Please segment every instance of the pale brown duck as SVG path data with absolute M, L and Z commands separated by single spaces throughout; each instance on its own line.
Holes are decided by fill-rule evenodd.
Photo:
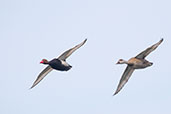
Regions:
M 118 59 L 120 60 L 116 63 L 119 64 L 127 64 L 126 70 L 124 72 L 121 78 L 117 88 L 114 94 L 115 95 L 120 91 L 127 82 L 130 77 L 135 69 L 142 69 L 153 65 L 153 63 L 146 60 L 145 57 L 151 53 L 153 51 L 163 42 L 163 37 L 159 42 L 153 45 L 142 52 L 135 57 L 132 58 L 127 61 L 122 59 Z
M 84 44 L 86 44 L 84 43 L 88 40 L 86 38 L 83 42 L 70 49 L 66 51 L 57 58 L 53 59 L 54 60 L 49 61 L 45 59 L 43 59 L 40 63 L 47 65 L 48 65 L 38 76 L 37 78 L 31 87 L 32 88 L 36 86 L 46 75 L 54 69 L 56 70 L 63 71 L 67 71 L 71 69 L 73 67 L 67 63 L 66 60 L 70 55 Z

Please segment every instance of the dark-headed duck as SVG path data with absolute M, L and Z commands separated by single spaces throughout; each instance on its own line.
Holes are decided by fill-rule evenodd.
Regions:
M 56 70 L 63 71 L 67 71 L 73 67 L 67 63 L 66 60 L 72 53 L 83 45 L 87 40 L 86 38 L 83 42 L 70 49 L 66 51 L 57 58 L 53 59 L 54 60 L 49 61 L 45 59 L 44 59 L 39 63 L 43 64 L 48 65 L 38 76 L 37 78 L 31 87 L 32 88 L 36 86 L 46 75 L 54 69 Z

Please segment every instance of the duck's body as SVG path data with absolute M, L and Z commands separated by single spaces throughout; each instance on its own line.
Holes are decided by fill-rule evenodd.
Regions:
M 62 60 L 56 59 L 54 59 L 48 62 L 49 66 L 51 66 L 53 69 L 61 71 L 67 71 L 71 69 L 73 67 L 66 62 Z
M 127 64 L 126 70 L 124 72 L 121 78 L 117 88 L 114 94 L 115 95 L 120 91 L 127 82 L 135 69 L 142 69 L 153 65 L 153 63 L 146 60 L 145 57 L 151 53 L 153 51 L 162 43 L 163 39 L 162 38 L 159 42 L 153 45 L 142 52 L 135 57 L 132 58 L 127 61 L 122 59 L 121 59 L 116 63 L 119 64 Z
M 144 59 L 134 58 L 136 57 L 129 59 L 128 61 L 128 65 L 135 69 L 142 69 L 150 66 L 154 63 L 148 61 Z
M 45 59 L 43 59 L 40 63 L 47 65 L 48 65 L 38 76 L 34 83 L 33 84 L 31 88 L 35 87 L 46 75 L 54 69 L 56 70 L 63 71 L 67 71 L 71 69 L 73 67 L 67 63 L 66 60 L 71 54 L 83 45 L 84 45 L 84 44 L 87 40 L 86 38 L 83 42 L 68 50 L 63 53 L 57 58 L 53 59 L 54 60 L 49 61 Z

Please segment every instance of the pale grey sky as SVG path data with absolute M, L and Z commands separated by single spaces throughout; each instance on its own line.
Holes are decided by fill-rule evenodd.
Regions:
M 171 49 L 171 9 L 169 0 L 80 0 L 0 0 L 0 47 L 1 55 L 0 106 L 0 113 L 3 114 L 66 114 L 151 114 L 170 114 L 171 99 L 170 82 L 171 78 L 170 61 L 171 55 L 169 50 Z M 128 59 L 136 55 L 153 44 L 159 41 L 163 36 L 164 42 L 153 52 L 146 58 L 154 63 L 151 67 L 141 70 L 135 71 L 129 81 L 117 96 L 112 96 L 117 86 L 122 74 L 125 69 L 126 65 L 115 65 L 119 58 Z M 41 59 L 45 58 L 49 60 L 59 56 L 63 52 L 68 49 L 83 41 L 85 38 L 89 38 L 86 44 L 70 56 L 67 61 L 74 67 L 70 71 L 66 72 L 53 71 L 41 82 L 37 86 L 31 90 L 29 89 L 37 76 L 45 66 L 40 64 Z

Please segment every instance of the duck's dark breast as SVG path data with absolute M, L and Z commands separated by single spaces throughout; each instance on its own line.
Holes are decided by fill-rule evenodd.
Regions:
M 67 71 L 73 66 L 64 66 L 61 61 L 57 59 L 54 59 L 50 61 L 49 64 L 52 68 L 58 70 L 63 71 Z

